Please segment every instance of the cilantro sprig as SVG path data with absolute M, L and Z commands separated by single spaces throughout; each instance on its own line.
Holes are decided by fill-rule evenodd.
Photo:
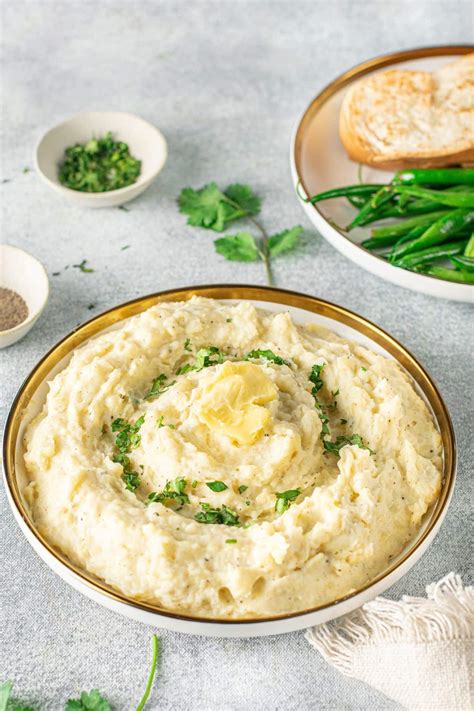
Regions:
M 232 223 L 245 217 L 259 232 L 257 237 L 246 230 L 214 240 L 215 251 L 230 261 L 248 262 L 263 261 L 269 285 L 273 284 L 271 264 L 272 259 L 297 247 L 303 228 L 298 225 L 270 236 L 257 218 L 261 207 L 261 200 L 248 185 L 236 184 L 229 185 L 225 190 L 220 190 L 216 183 L 212 182 L 197 190 L 188 187 L 181 191 L 178 201 L 180 211 L 188 216 L 188 224 L 219 232 L 223 231 Z
M 178 510 L 182 508 L 185 504 L 189 503 L 189 498 L 185 491 L 188 481 L 184 478 L 179 477 L 171 481 L 167 481 L 165 486 L 161 492 L 151 492 L 148 496 L 144 505 L 148 505 L 159 502 L 167 506 L 171 502 L 176 502 L 179 506 Z

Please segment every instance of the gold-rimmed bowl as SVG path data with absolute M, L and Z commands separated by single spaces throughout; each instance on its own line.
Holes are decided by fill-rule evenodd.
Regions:
M 351 311 L 320 299 L 294 292 L 271 288 L 239 285 L 217 285 L 177 289 L 145 296 L 115 307 L 74 330 L 42 358 L 22 385 L 12 405 L 6 424 L 3 448 L 3 461 L 7 495 L 16 520 L 31 545 L 52 570 L 72 586 L 93 600 L 115 611 L 148 624 L 177 631 L 209 636 L 230 637 L 254 637 L 293 631 L 329 620 L 351 611 L 384 591 L 410 569 L 430 545 L 445 516 L 454 485 L 456 457 L 454 433 L 447 408 L 434 382 L 412 354 L 382 329 Z M 417 535 L 391 564 L 367 585 L 331 603 L 295 613 L 259 618 L 232 620 L 205 618 L 175 612 L 153 604 L 129 598 L 106 583 L 71 563 L 63 553 L 54 547 L 37 531 L 22 492 L 27 479 L 23 458 L 23 435 L 28 424 L 43 407 L 50 380 L 67 364 L 74 350 L 92 337 L 121 325 L 124 321 L 160 302 L 186 300 L 196 295 L 222 300 L 248 301 L 260 307 L 275 311 L 286 310 L 299 323 L 317 323 L 327 327 L 344 337 L 357 342 L 397 361 L 411 378 L 414 386 L 425 401 L 441 434 L 443 446 L 443 482 L 439 497 L 426 516 Z
M 290 147 L 290 160 L 292 179 L 296 194 L 304 199 L 323 191 L 359 182 L 359 165 L 349 159 L 341 143 L 338 130 L 340 109 L 345 95 L 351 86 L 360 79 L 388 69 L 418 70 L 430 72 L 474 50 L 473 45 L 450 45 L 411 49 L 377 57 L 364 62 L 350 69 L 325 86 L 308 105 L 296 123 Z M 350 223 L 356 213 L 354 208 L 343 198 L 324 201 L 313 205 L 298 198 L 309 219 L 324 238 L 346 257 L 371 273 L 399 286 L 437 297 L 470 303 L 474 303 L 474 286 L 470 284 L 451 282 L 436 277 L 402 269 L 361 246 L 361 242 L 369 237 L 370 229 L 364 227 L 355 229 L 348 233 L 340 227 Z M 388 183 L 394 174 L 363 165 L 362 172 L 364 183 Z

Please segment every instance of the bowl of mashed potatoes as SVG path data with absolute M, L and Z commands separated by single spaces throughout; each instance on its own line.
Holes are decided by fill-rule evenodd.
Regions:
M 59 575 L 96 601 L 136 619 L 181 631 L 220 636 L 249 636 L 291 631 L 344 614 L 386 589 L 414 564 L 433 538 L 445 514 L 454 483 L 456 449 L 449 414 L 433 382 L 411 354 L 378 327 L 344 309 L 315 298 L 275 289 L 216 286 L 177 290 L 138 299 L 95 318 L 64 339 L 37 366 L 22 387 L 11 410 L 5 434 L 5 470 L 10 501 L 17 520 L 37 552 Z

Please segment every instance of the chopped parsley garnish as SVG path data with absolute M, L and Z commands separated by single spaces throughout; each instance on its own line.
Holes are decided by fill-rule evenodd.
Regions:
M 81 263 L 73 265 L 73 268 L 78 268 L 81 272 L 86 273 L 93 273 L 95 269 L 86 266 L 88 260 L 84 259 L 83 259 Z
M 60 167 L 59 178 L 61 184 L 68 188 L 79 191 L 96 193 L 119 189 L 135 183 L 141 171 L 141 161 L 131 156 L 128 145 L 121 141 L 115 141 L 110 131 L 103 138 L 93 138 L 84 144 L 78 144 L 66 148 L 64 161 Z
M 112 461 L 121 464 L 123 469 L 122 478 L 125 484 L 126 489 L 133 492 L 139 487 L 141 482 L 139 473 L 132 469 L 130 460 L 127 455 L 132 449 L 136 449 L 140 444 L 141 438 L 139 431 L 145 419 L 144 415 L 137 419 L 135 423 L 131 424 L 122 418 L 116 418 L 111 424 L 111 428 L 112 432 L 117 433 L 115 440 L 115 445 L 118 451 L 112 457 Z
M 331 391 L 331 395 L 333 399 L 331 403 L 328 406 L 329 409 L 336 409 L 337 405 L 337 399 L 336 399 L 340 392 L 338 388 L 337 390 L 333 391 Z
M 169 502 L 174 501 L 178 504 L 180 508 L 185 504 L 189 503 L 189 498 L 185 491 L 187 484 L 187 480 L 184 478 L 178 478 L 166 482 L 164 489 L 160 492 L 151 492 L 148 496 L 145 502 L 145 505 L 159 502 L 165 505 Z
M 276 493 L 275 511 L 280 515 L 284 513 L 289 507 L 291 502 L 299 496 L 301 491 L 298 487 L 297 489 L 289 490 L 282 492 Z
M 206 486 L 214 492 L 221 492 L 227 489 L 228 489 L 228 487 L 224 482 L 220 481 L 214 481 L 210 482 L 206 482 Z
M 162 415 L 157 418 L 156 422 L 159 428 L 166 427 L 170 428 L 171 429 L 176 429 L 176 425 L 172 424 L 164 423 L 164 416 Z
M 313 365 L 312 369 L 309 375 L 309 379 L 313 386 L 311 392 L 313 396 L 318 413 L 322 426 L 320 436 L 323 441 L 326 435 L 330 434 L 329 425 L 329 419 L 322 403 L 319 399 L 318 394 L 319 390 L 323 387 L 324 383 L 321 377 L 321 373 L 326 365 L 324 363 L 320 365 L 317 364 Z
M 164 385 L 167 380 L 167 376 L 165 374 L 161 373 L 158 377 L 153 380 L 152 385 L 149 391 L 144 395 L 144 399 L 150 399 L 154 398 L 158 396 L 174 385 L 176 381 L 172 381 L 171 383 Z
M 198 483 L 198 480 L 193 480 L 192 484 L 191 485 L 191 486 L 193 489 L 197 487 Z
M 190 339 L 188 338 L 186 338 L 184 344 L 184 350 L 188 351 L 192 351 Z
M 229 508 L 225 506 L 218 508 L 214 508 L 209 504 L 205 503 L 201 503 L 201 511 L 195 514 L 194 518 L 197 521 L 204 524 L 221 524 L 231 526 L 239 526 L 240 524 L 239 518 L 237 514 Z
M 239 493 L 242 494 L 248 489 L 248 486 L 244 485 L 240 485 L 238 488 Z
M 177 369 L 176 374 L 181 375 L 191 371 L 195 371 L 198 372 L 205 368 L 215 365 L 223 363 L 225 357 L 224 353 L 220 351 L 218 347 L 214 346 L 211 346 L 199 349 L 196 354 L 196 360 L 194 364 L 187 364 Z
M 344 418 L 341 418 L 340 420 L 340 424 L 345 425 L 343 424 L 347 424 L 348 420 Z
M 228 544 L 235 544 L 237 543 L 237 539 L 226 539 L 225 543 Z
M 289 366 L 291 364 L 282 358 L 282 357 L 277 355 L 272 351 L 268 349 L 267 350 L 261 349 L 257 349 L 249 352 L 244 358 L 244 360 L 257 359 L 263 358 L 267 361 L 273 362 L 278 365 L 285 365 Z
M 350 436 L 341 435 L 336 438 L 335 442 L 331 442 L 327 440 L 323 442 L 325 450 L 339 456 L 341 450 L 344 446 L 349 445 L 353 445 L 357 446 L 362 449 L 365 449 L 369 451 L 372 456 L 375 452 L 363 442 L 363 440 L 361 436 L 357 434 L 354 434 Z

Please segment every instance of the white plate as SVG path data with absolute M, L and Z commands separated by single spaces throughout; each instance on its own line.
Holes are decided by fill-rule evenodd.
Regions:
M 21 388 L 13 404 L 6 424 L 4 440 L 4 467 L 7 495 L 16 520 L 32 547 L 53 571 L 81 593 L 110 609 L 131 618 L 154 626 L 197 635 L 224 637 L 255 637 L 288 632 L 308 627 L 345 614 L 380 594 L 404 575 L 416 562 L 431 543 L 445 516 L 454 485 L 455 471 L 455 446 L 453 430 L 445 404 L 431 379 L 410 353 L 381 329 L 352 312 L 312 297 L 276 289 L 232 285 L 228 286 L 196 287 L 148 296 L 120 306 L 93 319 L 73 332 L 59 343 L 39 362 Z M 438 500 L 427 514 L 417 535 L 385 571 L 361 590 L 336 602 L 301 613 L 246 621 L 224 621 L 176 614 L 153 605 L 130 599 L 98 579 L 73 565 L 61 552 L 53 548 L 37 531 L 21 492 L 28 480 L 24 464 L 23 437 L 27 426 L 43 407 L 51 379 L 66 366 L 74 350 L 92 337 L 123 324 L 124 320 L 163 300 L 180 300 L 189 298 L 194 294 L 230 300 L 246 300 L 260 307 L 275 311 L 288 310 L 296 322 L 321 324 L 390 358 L 395 358 L 405 369 L 430 409 L 441 433 L 444 449 L 444 483 Z
M 345 94 L 351 84 L 361 78 L 390 68 L 395 64 L 397 68 L 431 71 L 457 58 L 468 51 L 473 51 L 471 47 L 438 47 L 406 51 L 374 59 L 359 65 L 339 77 L 324 88 L 305 110 L 298 121 L 291 141 L 290 156 L 293 185 L 306 197 L 333 188 L 358 183 L 358 165 L 349 159 L 340 141 L 338 132 L 339 112 Z M 343 226 L 348 224 L 357 212 L 344 198 L 325 201 L 314 205 L 299 200 L 308 217 L 322 235 L 340 252 L 357 264 L 372 273 L 395 284 L 436 297 L 472 303 L 474 299 L 474 285 L 460 284 L 398 268 L 360 246 L 360 242 L 368 237 L 368 230 L 362 227 L 351 231 L 350 236 L 330 223 Z M 389 182 L 394 173 L 363 166 L 363 182 Z

